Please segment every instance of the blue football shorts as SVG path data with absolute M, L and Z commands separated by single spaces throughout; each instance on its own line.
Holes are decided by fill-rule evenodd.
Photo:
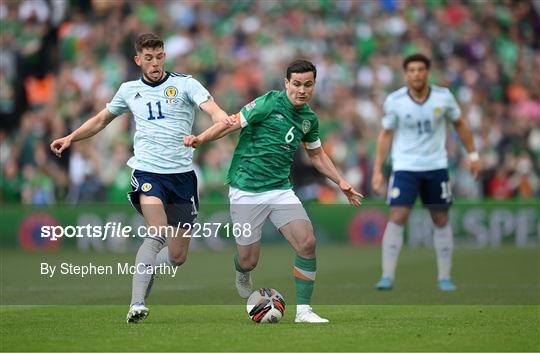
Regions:
M 449 177 L 447 168 L 428 171 L 394 171 L 391 176 L 389 183 L 387 201 L 390 206 L 413 206 L 419 194 L 424 207 L 430 209 L 435 209 L 446 210 L 452 205 L 452 199 L 451 188 L 449 182 Z
M 140 194 L 157 197 L 162 201 L 167 217 L 167 221 L 169 225 L 175 226 L 187 224 L 193 225 L 197 216 L 199 207 L 199 202 L 197 182 L 197 178 L 194 171 L 190 171 L 182 173 L 166 174 L 161 174 L 142 171 L 138 170 L 134 170 L 131 178 L 132 192 L 128 192 L 128 198 L 134 208 L 142 215 L 142 211 L 140 203 Z

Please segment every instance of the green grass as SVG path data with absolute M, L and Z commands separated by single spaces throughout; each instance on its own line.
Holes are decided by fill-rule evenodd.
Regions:
M 330 351 L 398 351 L 432 352 L 443 351 L 486 351 L 490 352 L 509 351 L 540 351 L 538 306 L 470 305 L 441 306 L 435 305 L 414 306 L 410 305 L 391 306 L 381 305 L 321 305 L 316 308 L 331 320 L 330 324 L 310 325 L 292 323 L 293 317 L 289 312 L 279 324 L 263 325 L 252 323 L 245 314 L 242 306 L 224 305 L 156 305 L 151 308 L 151 314 L 145 322 L 135 325 L 128 325 L 119 320 L 125 315 L 126 306 L 12 306 L 2 307 L 1 351 L 153 351 L 188 351 L 192 352 L 209 351 L 223 352 L 228 351 L 249 352 L 264 351 L 305 351 L 309 352 Z
M 129 301 L 131 276 L 46 277 L 39 274 L 40 263 L 114 264 L 118 262 L 132 262 L 133 254 L 87 253 L 66 250 L 52 253 L 25 253 L 13 250 L 1 250 L 0 317 L 0 351 L 273 351 L 489 351 L 540 351 L 540 258 L 538 249 L 518 249 L 511 247 L 492 249 L 457 249 L 454 258 L 454 278 L 460 290 L 454 293 L 442 293 L 437 290 L 435 279 L 435 257 L 432 249 L 404 249 L 400 258 L 396 286 L 393 291 L 381 293 L 372 289 L 380 274 L 380 249 L 337 246 L 322 246 L 318 252 L 318 273 L 313 307 L 322 315 L 330 319 L 330 324 L 314 325 L 297 325 L 293 324 L 294 302 L 294 284 L 291 274 L 293 252 L 287 247 L 264 246 L 259 266 L 254 273 L 255 286 L 276 287 L 284 296 L 288 306 L 284 319 L 276 325 L 258 325 L 251 322 L 234 290 L 231 250 L 223 252 L 201 251 L 191 253 L 190 258 L 174 278 L 159 277 L 148 303 L 152 312 L 145 322 L 135 325 L 124 324 Z
M 337 246 L 322 246 L 318 251 L 318 269 L 314 303 L 336 305 L 395 304 L 540 304 L 540 249 L 519 249 L 512 247 L 493 249 L 459 249 L 455 251 L 453 274 L 460 291 L 451 294 L 441 293 L 436 286 L 435 254 L 431 249 L 404 249 L 399 260 L 395 291 L 384 293 L 374 291 L 373 286 L 380 276 L 380 249 Z M 1 250 L 1 303 L 9 305 L 92 304 L 124 305 L 130 301 L 131 275 L 61 276 L 49 277 L 40 275 L 40 263 L 45 262 L 56 265 L 65 262 L 84 264 L 114 265 L 119 262 L 133 262 L 134 253 L 81 253 L 73 250 L 49 253 L 27 253 L 11 250 Z M 157 279 L 149 304 L 202 304 L 235 305 L 239 303 L 233 283 L 232 250 L 217 252 L 204 250 L 190 253 L 187 263 L 182 266 L 175 278 L 164 276 Z M 256 287 L 274 287 L 282 293 L 289 304 L 294 301 L 295 290 L 292 276 L 293 252 L 289 247 L 272 246 L 263 248 L 260 262 L 253 275 Z

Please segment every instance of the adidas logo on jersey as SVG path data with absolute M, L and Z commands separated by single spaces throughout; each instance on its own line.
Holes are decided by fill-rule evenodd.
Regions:
M 142 97 L 138 91 L 134 98 L 135 99 L 142 98 Z

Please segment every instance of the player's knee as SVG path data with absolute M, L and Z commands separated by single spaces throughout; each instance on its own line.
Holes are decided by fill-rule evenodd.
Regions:
M 440 228 L 445 227 L 448 223 L 448 217 L 444 218 L 434 219 L 433 221 L 436 226 Z
M 400 225 L 398 226 L 403 226 L 406 224 L 408 216 L 403 214 L 396 213 L 392 215 L 391 214 L 390 220 L 395 224 Z
M 310 258 L 314 256 L 315 254 L 316 245 L 316 241 L 314 237 L 309 237 L 311 238 L 307 238 L 300 243 L 298 249 L 298 253 L 300 256 Z
M 257 266 L 258 262 L 258 258 L 252 255 L 248 255 L 244 256 L 240 256 L 238 260 L 239 260 L 240 266 L 244 271 L 250 271 L 254 269 Z
M 448 224 L 449 220 L 448 214 L 436 214 L 432 215 L 432 220 L 435 225 L 436 226 L 440 228 L 445 226 Z
M 187 258 L 187 254 L 176 254 L 178 255 L 174 255 L 170 256 L 169 260 L 172 265 L 175 266 L 180 266 L 186 262 Z

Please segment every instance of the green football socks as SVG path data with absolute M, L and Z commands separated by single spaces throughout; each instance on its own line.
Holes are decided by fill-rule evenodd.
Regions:
M 295 280 L 296 288 L 296 301 L 297 305 L 306 305 L 310 304 L 313 291 L 315 278 L 316 274 L 316 258 L 311 259 L 307 259 L 297 255 L 296 254 L 293 272 Z

